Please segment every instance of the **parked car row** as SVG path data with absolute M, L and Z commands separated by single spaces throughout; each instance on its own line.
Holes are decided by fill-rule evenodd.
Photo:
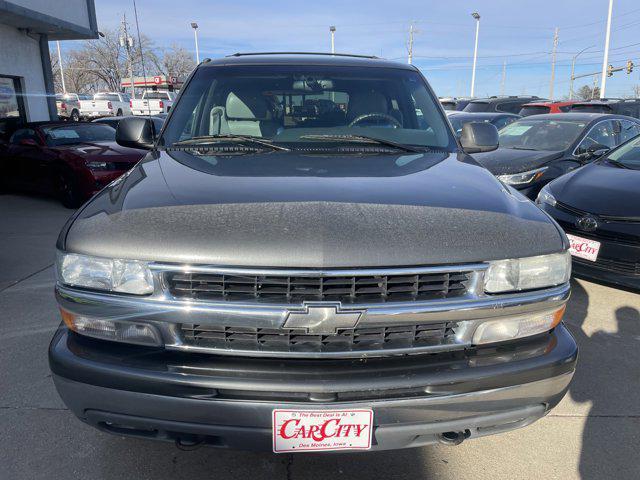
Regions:
M 107 117 L 120 117 L 128 115 L 138 115 L 143 116 L 165 114 L 169 112 L 177 95 L 175 92 L 146 90 L 140 99 L 132 99 L 127 93 L 119 92 L 104 92 L 93 95 L 70 93 L 56 94 L 57 113 L 60 120 L 76 121 Z

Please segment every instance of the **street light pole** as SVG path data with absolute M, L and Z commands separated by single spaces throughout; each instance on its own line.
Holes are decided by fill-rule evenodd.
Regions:
M 198 41 L 198 33 L 197 35 L 198 24 L 195 22 L 191 22 L 191 27 L 193 28 L 194 32 L 195 45 L 196 59 L 196 63 L 199 64 L 200 62 L 199 50 Z
M 56 41 L 57 45 L 57 50 L 59 62 L 59 65 L 61 80 L 63 92 L 64 93 L 66 94 L 66 89 L 64 75 L 62 60 L 61 54 L 60 43 L 59 41 Z
M 575 69 L 575 64 L 578 57 L 587 50 L 596 46 L 594 45 L 587 47 L 582 50 L 575 55 L 573 56 L 571 68 L 570 84 L 569 93 L 569 99 L 571 100 L 573 97 L 574 91 Z
M 613 4 L 613 0 L 609 0 L 609 4 L 607 25 L 603 63 L 601 78 L 600 98 L 606 98 L 606 83 L 607 75 L 608 59 L 609 51 L 610 35 L 612 15 Z
M 470 95 L 473 99 L 475 90 L 475 81 L 477 60 L 478 40 L 479 36 L 479 32 L 480 16 L 478 12 L 473 12 L 471 15 L 476 21 L 475 45 L 474 50 L 474 57 L 473 62 L 472 75 Z
M 335 54 L 335 37 L 336 27 L 334 26 L 330 26 L 331 42 L 331 53 L 334 54 Z

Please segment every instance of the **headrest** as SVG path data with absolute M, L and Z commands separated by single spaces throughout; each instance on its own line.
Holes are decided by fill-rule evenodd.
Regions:
M 226 100 L 226 115 L 229 120 L 271 120 L 268 102 L 259 92 L 251 91 L 244 92 L 238 91 L 229 93 Z

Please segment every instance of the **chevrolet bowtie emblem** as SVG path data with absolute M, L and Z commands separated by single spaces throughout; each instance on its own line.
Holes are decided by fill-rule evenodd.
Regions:
M 301 310 L 290 310 L 287 315 L 283 327 L 293 329 L 305 329 L 307 333 L 328 335 L 337 333 L 338 329 L 354 328 L 362 315 L 363 311 L 359 310 L 342 310 L 338 304 L 329 305 L 325 304 L 320 305 L 306 304 Z

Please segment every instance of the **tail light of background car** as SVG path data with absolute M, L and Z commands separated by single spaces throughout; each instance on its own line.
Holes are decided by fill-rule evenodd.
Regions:
M 132 108 L 133 107 L 133 103 L 131 99 L 129 102 L 129 107 Z
M 65 103 L 63 102 L 60 107 L 62 111 L 63 110 L 66 111 L 67 107 Z
M 159 102 L 159 108 L 162 109 L 164 108 L 164 103 L 161 99 Z
M 113 109 L 112 103 L 110 100 L 107 105 L 108 109 L 111 110 Z

